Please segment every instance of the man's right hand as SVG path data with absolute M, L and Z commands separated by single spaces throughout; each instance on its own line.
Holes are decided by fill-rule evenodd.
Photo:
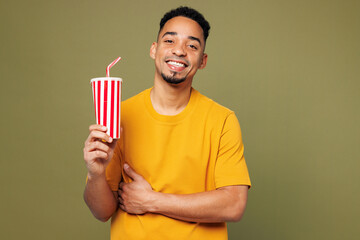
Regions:
M 85 142 L 83 151 L 84 153 L 84 158 L 88 172 L 88 178 L 94 177 L 105 176 L 105 172 L 106 168 L 110 161 L 112 157 L 117 140 L 112 138 L 108 135 L 106 133 L 107 128 L 104 126 L 94 124 L 89 127 L 90 134 Z

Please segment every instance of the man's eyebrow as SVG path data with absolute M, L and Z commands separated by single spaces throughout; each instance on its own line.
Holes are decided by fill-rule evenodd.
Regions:
M 201 42 L 199 38 L 192 36 L 188 36 L 188 39 L 197 41 L 197 43 L 198 41 L 201 47 Z M 165 32 L 162 36 L 162 38 L 167 35 L 171 35 L 173 36 L 177 35 L 177 32 Z
M 177 33 L 175 32 L 165 32 L 162 37 L 162 38 L 167 35 L 177 35 Z

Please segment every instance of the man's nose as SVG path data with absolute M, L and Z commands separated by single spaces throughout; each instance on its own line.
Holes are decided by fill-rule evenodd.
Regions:
M 177 55 L 178 56 L 184 56 L 186 55 L 185 46 L 184 46 L 181 44 L 176 44 L 173 48 L 172 50 L 173 54 Z

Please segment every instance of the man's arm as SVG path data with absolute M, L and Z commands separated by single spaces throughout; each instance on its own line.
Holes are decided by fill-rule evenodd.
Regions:
M 171 194 L 161 193 L 153 191 L 149 183 L 143 177 L 139 175 L 125 163 L 124 169 L 129 177 L 134 180 L 130 183 L 120 183 L 119 188 L 119 205 L 121 209 L 129 213 L 136 214 L 153 213 L 162 214 L 176 219 L 193 222 L 215 222 L 238 221 L 240 220 L 245 210 L 247 200 L 248 186 L 228 186 L 219 188 L 215 190 L 205 192 L 190 194 Z
M 117 209 L 117 201 L 113 193 L 107 183 L 105 177 L 93 178 L 88 177 L 88 180 L 85 188 L 84 195 L 84 200 L 94 216 L 99 220 L 105 222 L 108 220 Z
M 248 186 L 227 186 L 211 191 L 199 193 L 183 195 L 167 194 L 159 193 L 154 203 L 154 208 L 153 212 L 158 213 L 181 220 L 197 222 L 235 222 L 240 220 L 245 210 L 247 199 Z
M 105 133 L 107 128 L 99 125 L 91 125 L 89 129 L 90 133 L 85 143 L 84 152 L 84 158 L 88 171 L 87 178 L 87 182 L 84 193 L 84 200 L 95 217 L 104 222 L 108 220 L 117 209 L 117 199 L 107 183 L 105 176 L 106 167 L 109 163 L 113 154 L 114 148 L 117 141 L 112 139 Z M 105 142 L 99 139 L 105 140 Z

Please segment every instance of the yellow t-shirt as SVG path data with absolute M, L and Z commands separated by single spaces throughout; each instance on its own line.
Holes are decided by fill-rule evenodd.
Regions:
M 150 88 L 123 102 L 121 106 L 122 114 L 121 122 L 123 129 L 121 138 L 116 147 L 113 158 L 107 169 L 107 181 L 113 191 L 117 191 L 118 185 L 121 180 L 129 183 L 129 179 L 123 171 L 123 165 L 126 161 L 134 170 L 148 181 L 154 190 L 158 192 L 178 194 L 188 194 L 213 190 L 220 187 L 232 185 L 251 185 L 247 168 L 243 154 L 244 150 L 239 123 L 234 113 L 230 110 L 216 103 L 193 89 L 188 105 L 180 114 L 172 116 L 159 115 L 154 109 L 150 99 Z M 139 240 L 144 239 L 168 240 L 175 239 L 197 240 L 202 239 L 227 239 L 226 223 L 198 223 L 181 221 L 157 214 L 131 215 L 119 209 L 112 218 L 111 227 L 111 239 Z

